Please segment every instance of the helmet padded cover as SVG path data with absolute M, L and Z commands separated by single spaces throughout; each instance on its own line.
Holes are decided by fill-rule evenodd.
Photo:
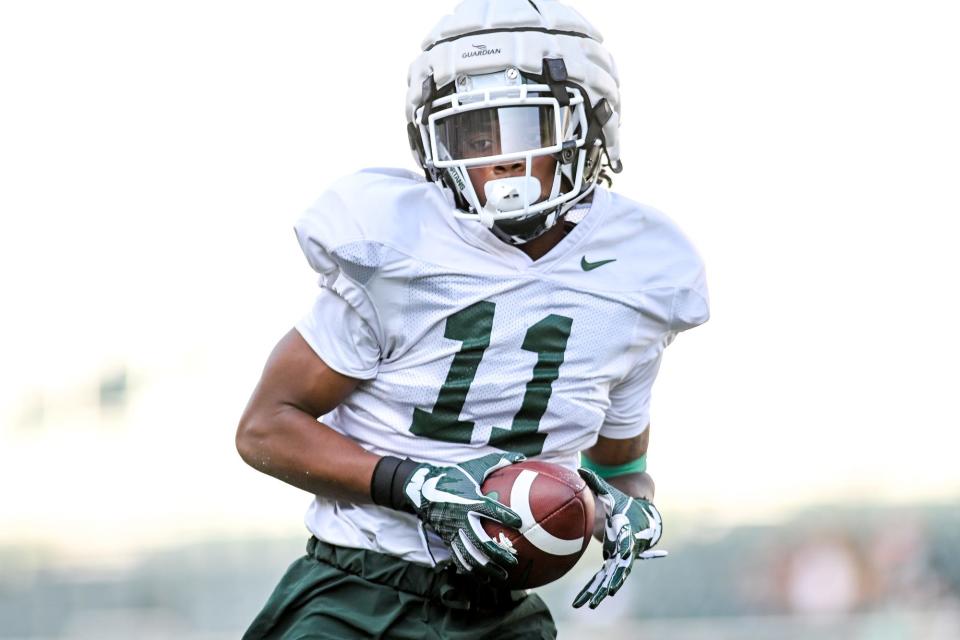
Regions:
M 602 35 L 575 10 L 553 0 L 464 0 L 451 15 L 445 16 L 422 43 L 423 52 L 412 64 L 409 71 L 406 115 L 408 123 L 414 121 L 416 110 L 423 104 L 422 85 L 432 75 L 437 87 L 444 87 L 459 76 L 485 74 L 512 67 L 537 76 L 543 71 L 543 58 L 563 58 L 570 80 L 586 89 L 592 106 L 605 97 L 615 113 L 602 128 L 610 161 L 619 160 L 619 142 L 618 137 L 620 106 L 619 81 L 614 60 L 602 45 Z
M 602 35 L 577 12 L 571 8 L 553 0 L 541 0 L 537 6 L 528 0 L 465 0 L 456 7 L 454 14 L 445 16 L 434 28 L 421 44 L 423 51 L 440 40 L 448 39 L 479 30 L 533 27 L 557 31 L 578 32 L 602 43 Z

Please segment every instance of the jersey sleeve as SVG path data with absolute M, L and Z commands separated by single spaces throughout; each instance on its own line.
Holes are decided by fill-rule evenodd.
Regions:
M 673 338 L 673 334 L 666 334 L 662 341 L 650 347 L 644 355 L 623 380 L 613 387 L 610 393 L 610 405 L 598 435 L 612 439 L 626 439 L 635 437 L 645 431 L 650 421 L 650 404 L 652 387 L 660 367 L 663 351 Z
M 311 310 L 294 326 L 313 350 L 331 369 L 349 377 L 366 380 L 377 376 L 381 354 L 380 347 L 374 331 L 368 322 L 344 299 L 328 288 L 322 288 Z
M 395 189 L 390 188 L 391 183 L 402 182 L 403 176 L 372 172 L 361 172 L 337 181 L 298 219 L 294 227 L 298 242 L 311 268 L 319 274 L 320 292 L 311 311 L 295 326 L 318 355 L 333 369 L 350 377 L 369 379 L 376 376 L 386 338 L 381 320 L 381 301 L 371 291 L 385 264 L 387 250 L 378 235 L 386 225 L 382 214 Z
M 697 275 L 689 280 L 689 285 L 675 288 L 671 297 L 664 300 L 663 307 L 670 306 L 670 311 L 665 324 L 660 325 L 662 333 L 646 350 L 625 378 L 610 391 L 611 403 L 600 431 L 601 436 L 612 439 L 628 439 L 641 434 L 649 424 L 652 387 L 659 370 L 664 351 L 679 333 L 703 324 L 709 319 L 709 301 L 704 273 L 701 265 Z
M 676 225 L 659 210 L 616 196 L 611 205 L 616 211 L 615 224 L 608 225 L 594 241 L 600 247 L 623 247 L 622 253 L 630 268 L 613 272 L 621 274 L 619 284 L 638 311 L 637 329 L 630 344 L 630 362 L 627 374 L 609 390 L 610 403 L 599 435 L 613 439 L 628 439 L 641 434 L 649 424 L 651 392 L 665 350 L 678 334 L 707 322 L 709 318 L 709 302 L 704 263 L 695 247 Z

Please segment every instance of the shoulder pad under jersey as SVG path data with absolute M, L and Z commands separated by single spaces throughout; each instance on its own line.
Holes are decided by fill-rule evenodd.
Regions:
M 413 218 L 418 212 L 441 211 L 446 205 L 442 191 L 412 171 L 379 168 L 361 171 L 338 180 L 299 218 L 295 225 L 297 239 L 311 267 L 323 276 L 342 270 L 344 266 L 343 254 L 349 253 L 354 257 L 348 263 L 363 265 L 365 261 L 375 260 L 376 256 L 366 254 L 403 243 L 403 235 L 415 232 L 417 221 Z

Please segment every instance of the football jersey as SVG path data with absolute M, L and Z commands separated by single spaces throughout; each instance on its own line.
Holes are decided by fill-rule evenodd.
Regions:
M 441 187 L 405 170 L 373 169 L 354 174 L 336 183 L 296 223 L 297 238 L 312 268 L 320 274 L 320 290 L 313 308 L 295 327 L 330 368 L 363 381 L 337 408 L 320 420 L 372 452 L 438 464 L 458 463 L 495 451 L 512 451 L 575 469 L 579 452 L 592 446 L 600 435 L 616 439 L 632 438 L 648 426 L 650 391 L 664 349 L 678 333 L 708 320 L 708 302 L 702 262 L 688 241 L 663 214 L 598 187 L 588 208 L 577 212 L 579 223 L 545 256 L 535 261 L 475 221 L 454 218 L 452 195 Z M 424 530 L 415 516 L 370 504 L 354 504 L 316 496 L 305 518 L 308 529 L 321 540 L 343 546 L 369 549 L 429 565 L 450 555 L 438 537 Z

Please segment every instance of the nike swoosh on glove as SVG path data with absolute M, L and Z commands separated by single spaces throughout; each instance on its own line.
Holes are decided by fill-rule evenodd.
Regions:
M 456 465 L 438 466 L 422 463 L 415 468 L 403 487 L 403 493 L 422 522 L 437 533 L 452 550 L 452 560 L 460 572 L 502 580 L 507 578 L 506 567 L 516 566 L 517 560 L 513 554 L 496 544 L 483 529 L 480 518 L 492 519 L 509 527 L 519 528 L 522 522 L 519 515 L 501 503 L 480 493 L 483 480 L 496 470 L 524 460 L 525 455 L 513 453 L 494 453 Z

